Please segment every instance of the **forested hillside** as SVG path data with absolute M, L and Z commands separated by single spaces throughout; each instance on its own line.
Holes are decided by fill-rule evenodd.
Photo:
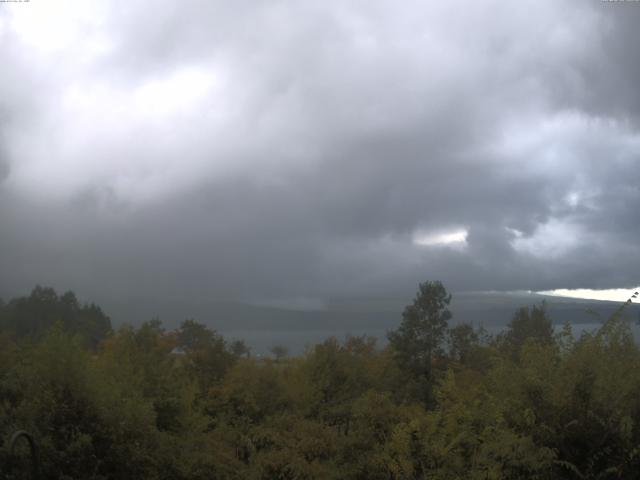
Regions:
M 197 321 L 186 320 L 176 330 L 166 330 L 158 320 L 112 330 L 107 316 L 96 306 L 82 306 L 71 292 L 60 296 L 50 289 L 36 288 L 30 296 L 9 301 L 0 308 L 0 462 L 4 478 L 28 478 L 28 454 L 10 455 L 7 438 L 19 428 L 32 432 L 40 447 L 42 478 L 87 479 L 513 479 L 638 479 L 640 466 L 640 350 L 632 338 L 623 306 L 597 332 L 574 336 L 569 325 L 556 334 L 543 304 L 519 309 L 504 332 L 494 337 L 467 324 L 452 325 L 448 308 L 451 298 L 440 282 L 425 282 L 388 336 L 388 345 L 380 349 L 372 337 L 329 338 L 300 356 L 254 357 L 242 341 L 231 342 Z

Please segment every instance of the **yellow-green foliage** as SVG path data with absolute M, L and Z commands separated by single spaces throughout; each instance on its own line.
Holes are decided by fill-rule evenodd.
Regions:
M 379 348 L 369 338 L 330 339 L 309 349 L 303 356 L 274 360 L 235 355 L 222 337 L 193 321 L 174 332 L 166 332 L 158 322 L 149 322 L 138 328 L 124 327 L 112 333 L 96 350 L 57 325 L 39 341 L 0 337 L 0 429 L 6 441 L 0 446 L 0 457 L 4 478 L 16 478 L 5 437 L 18 428 L 33 431 L 40 444 L 45 478 L 104 479 L 478 479 L 635 479 L 640 471 L 640 352 L 622 318 L 613 318 L 596 333 L 574 338 L 568 326 L 554 340 L 530 338 L 507 344 L 509 336 L 482 343 L 466 329 L 452 354 L 443 351 L 433 362 L 433 402 L 425 403 L 420 380 L 401 368 L 391 347 Z

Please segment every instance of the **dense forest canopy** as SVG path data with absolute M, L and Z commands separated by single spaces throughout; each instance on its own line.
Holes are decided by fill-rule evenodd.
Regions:
M 440 282 L 424 282 L 383 349 L 370 337 L 329 338 L 298 356 L 289 356 L 284 348 L 274 348 L 273 357 L 256 358 L 242 341 L 231 342 L 195 320 L 185 320 L 178 329 L 168 331 L 158 319 L 112 330 L 107 316 L 95 305 L 80 305 L 73 292 L 59 296 L 52 289 L 36 287 L 30 295 L 3 303 L 0 312 L 0 462 L 3 478 L 28 478 L 27 453 L 10 454 L 8 440 L 11 433 L 22 428 L 32 433 L 39 444 L 43 478 L 76 479 L 459 479 L 635 479 L 640 469 L 640 350 L 634 341 L 622 307 L 596 331 L 575 337 L 569 324 L 555 334 L 544 305 L 519 308 L 505 331 L 494 337 L 467 324 L 450 325 L 449 294 Z

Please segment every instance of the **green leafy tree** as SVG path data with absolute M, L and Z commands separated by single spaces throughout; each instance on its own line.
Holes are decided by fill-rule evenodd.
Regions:
M 289 352 L 287 347 L 282 345 L 274 345 L 270 350 L 270 351 L 276 360 L 277 361 L 283 360 L 284 359 L 288 356 Z
M 230 347 L 230 351 L 237 357 L 250 357 L 251 352 L 251 348 L 242 340 L 235 339 L 231 342 Z
M 177 344 L 185 350 L 187 363 L 186 364 L 187 371 L 195 378 L 201 387 L 203 393 L 207 391 L 210 387 L 221 380 L 237 359 L 236 355 L 228 349 L 225 339 L 215 331 L 210 329 L 204 325 L 193 320 L 185 320 L 177 331 Z

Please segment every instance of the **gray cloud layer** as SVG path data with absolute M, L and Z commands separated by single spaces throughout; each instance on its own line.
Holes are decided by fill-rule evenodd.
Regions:
M 135 2 L 72 3 L 57 10 L 37 2 L 0 6 L 0 59 L 3 65 L 0 94 L 0 292 L 16 292 L 41 282 L 94 295 L 158 295 L 189 298 L 280 298 L 408 292 L 421 280 L 438 277 L 453 289 L 531 289 L 615 287 L 638 285 L 640 216 L 639 117 L 640 60 L 634 52 L 639 40 L 640 5 L 633 2 L 403 2 L 372 1 L 365 4 L 276 2 Z M 466 230 L 466 244 L 417 245 L 417 234 L 443 233 Z

